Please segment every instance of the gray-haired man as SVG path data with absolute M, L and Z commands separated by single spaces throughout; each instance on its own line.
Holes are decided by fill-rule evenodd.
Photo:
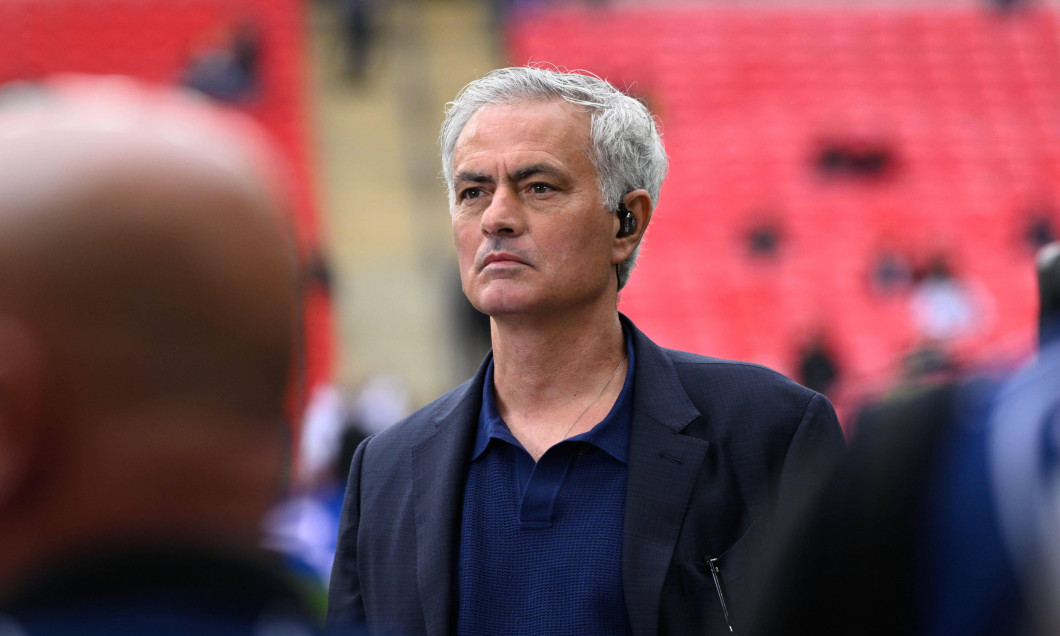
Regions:
M 843 437 L 828 400 L 765 368 L 661 349 L 617 311 L 617 293 L 626 282 L 657 201 L 667 162 L 654 119 L 643 105 L 598 78 L 537 68 L 495 70 L 466 87 L 449 108 L 440 139 L 463 290 L 475 307 L 491 317 L 492 349 L 475 377 L 385 432 L 364 441 L 353 460 L 332 581 L 329 612 L 333 625 L 366 619 L 371 628 L 393 634 L 723 633 L 739 622 L 746 587 L 780 499 L 842 451 Z

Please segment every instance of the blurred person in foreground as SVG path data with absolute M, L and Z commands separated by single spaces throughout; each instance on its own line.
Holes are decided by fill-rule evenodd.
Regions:
M 762 636 L 791 634 L 968 636 L 1047 635 L 1060 633 L 1060 339 L 1060 243 L 1043 248 L 1039 260 L 1041 314 L 1039 355 L 1010 378 L 977 377 L 927 384 L 868 407 L 860 418 L 849 453 L 812 505 L 786 523 L 785 542 L 771 565 L 751 634 Z
M 116 78 L 69 77 L 4 97 L 0 117 L 0 634 L 314 634 L 313 616 L 299 589 L 256 546 L 261 518 L 281 488 L 290 443 L 284 400 L 291 373 L 298 300 L 296 259 L 278 185 L 280 173 L 257 128 L 177 94 Z
M 840 453 L 845 444 L 829 400 L 763 367 L 661 349 L 617 310 L 618 291 L 625 285 L 656 205 L 667 162 L 655 121 L 644 105 L 599 78 L 538 68 L 509 68 L 492 72 L 467 86 L 449 107 L 441 135 L 443 169 L 449 189 L 453 232 L 464 293 L 478 310 L 491 316 L 492 350 L 472 379 L 405 420 L 361 443 L 352 464 L 330 589 L 329 622 L 367 619 L 371 628 L 397 634 L 723 634 L 746 618 L 746 592 L 760 551 L 768 541 L 776 507 Z

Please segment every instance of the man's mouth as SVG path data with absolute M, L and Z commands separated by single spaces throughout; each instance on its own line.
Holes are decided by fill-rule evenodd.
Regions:
M 485 268 L 491 265 L 503 266 L 504 265 L 525 265 L 526 263 L 520 258 L 512 254 L 504 252 L 491 252 L 482 260 L 482 268 Z

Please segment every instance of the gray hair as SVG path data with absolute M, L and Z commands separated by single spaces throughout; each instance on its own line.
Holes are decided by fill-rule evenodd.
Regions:
M 441 132 L 442 167 L 448 190 L 451 211 L 456 201 L 454 185 L 454 156 L 456 143 L 466 124 L 479 109 L 488 105 L 546 101 L 562 99 L 585 110 L 590 116 L 591 160 L 596 170 L 601 193 L 607 209 L 616 210 L 625 194 L 636 189 L 644 189 L 649 193 L 653 206 L 657 204 L 661 187 L 667 168 L 667 158 L 655 120 L 643 103 L 621 92 L 604 80 L 592 75 L 569 73 L 538 67 L 512 67 L 492 71 L 464 87 L 453 101 L 448 104 Z M 639 252 L 639 244 L 632 254 L 617 267 L 619 290 L 626 284 Z

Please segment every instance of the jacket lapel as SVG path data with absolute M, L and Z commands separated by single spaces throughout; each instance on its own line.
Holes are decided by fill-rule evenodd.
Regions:
M 488 356 L 475 376 L 468 384 L 468 388 L 450 412 L 440 415 L 435 424 L 438 430 L 412 448 L 413 492 L 417 542 L 417 578 L 427 635 L 436 636 L 452 633 L 454 626 L 456 555 L 459 538 L 459 517 L 462 512 L 463 494 L 477 423 L 485 371 L 492 356 Z
M 666 353 L 629 322 L 625 321 L 634 341 L 636 359 L 623 544 L 623 584 L 627 609 L 633 634 L 641 636 L 657 633 L 662 589 L 693 488 L 710 443 L 679 433 L 700 415 L 683 388 L 674 366 Z

